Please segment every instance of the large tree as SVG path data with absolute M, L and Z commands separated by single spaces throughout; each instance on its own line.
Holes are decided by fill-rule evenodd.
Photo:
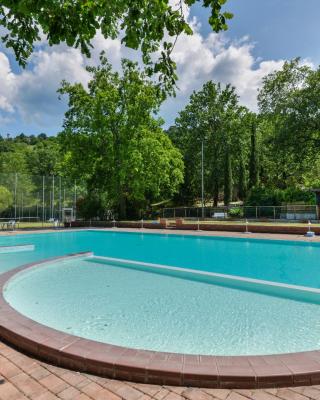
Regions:
M 120 35 L 124 44 L 128 47 L 141 50 L 144 63 L 149 66 L 148 74 L 160 72 L 160 79 L 165 88 L 170 90 L 175 81 L 175 65 L 170 56 L 176 39 L 181 33 L 192 34 L 192 30 L 184 14 L 184 7 L 199 2 L 205 7 L 211 9 L 209 23 L 215 32 L 227 29 L 226 20 L 232 17 L 230 13 L 223 11 L 222 7 L 227 0 L 179 0 L 175 1 L 163 0 L 64 0 L 2 0 L 0 7 L 0 24 L 6 28 L 6 33 L 1 37 L 5 44 L 14 51 L 16 58 L 21 65 L 25 65 L 36 41 L 40 39 L 40 33 L 44 33 L 50 45 L 65 43 L 70 46 L 79 47 L 84 54 L 90 55 L 91 42 L 97 31 L 101 31 L 104 37 L 113 39 Z M 157 61 L 153 64 L 151 54 L 159 51 L 160 55 Z
M 320 141 L 320 119 L 319 115 L 320 105 L 320 69 L 314 70 L 307 66 L 301 64 L 299 58 L 285 63 L 282 69 L 266 76 L 263 81 L 263 86 L 258 97 L 263 129 L 264 151 L 264 180 L 280 188 L 297 185 L 303 185 L 305 173 L 310 183 L 310 173 L 317 164 L 319 159 Z
M 229 204 L 233 196 L 234 182 L 238 191 L 241 183 L 241 196 L 246 195 L 244 186 L 246 181 L 245 171 L 240 169 L 247 163 L 247 145 L 248 139 L 247 130 L 243 120 L 248 111 L 243 107 L 239 106 L 235 89 L 229 85 L 225 87 L 210 81 L 205 84 L 201 90 L 192 94 L 188 105 L 180 112 L 175 124 L 169 131 L 170 136 L 183 153 L 186 167 L 185 182 L 180 201 L 193 203 L 195 199 L 200 197 L 201 172 L 201 144 L 204 143 L 204 159 L 206 198 L 212 198 L 216 206 L 223 189 L 225 204 Z
M 104 192 L 108 201 L 108 205 L 117 209 L 121 218 L 126 218 L 128 203 L 132 208 L 145 207 L 149 202 L 166 199 L 175 193 L 183 179 L 183 164 L 181 154 L 172 144 L 169 138 L 161 129 L 162 120 L 154 118 L 161 103 L 161 97 L 157 88 L 135 64 L 127 60 L 122 61 L 122 74 L 113 71 L 106 58 L 101 56 L 101 66 L 87 68 L 92 77 L 87 90 L 80 84 L 71 84 L 64 82 L 60 92 L 69 96 L 69 108 L 65 115 L 64 129 L 60 136 L 62 145 L 66 151 L 65 165 L 69 175 L 78 180 L 84 180 L 89 193 Z

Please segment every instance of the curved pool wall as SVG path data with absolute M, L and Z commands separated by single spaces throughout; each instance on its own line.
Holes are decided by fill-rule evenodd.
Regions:
M 9 246 L 29 243 L 35 246 L 34 251 L 23 252 L 14 254 L 0 254 L 0 273 L 26 263 L 67 254 L 90 250 L 96 255 L 171 266 L 244 277 L 320 289 L 320 271 L 319 267 L 320 253 L 320 243 L 252 239 L 244 238 L 232 238 L 186 235 L 145 233 L 133 233 L 114 231 L 105 231 L 85 230 L 40 234 L 5 236 L 0 236 L 0 246 Z
M 58 331 L 33 321 L 14 310 L 6 301 L 3 295 L 5 288 L 19 276 L 19 272 L 27 274 L 35 268 L 42 268 L 58 259 L 29 264 L 0 275 L 0 338 L 37 357 L 63 367 L 95 374 L 111 378 L 130 380 L 138 382 L 166 385 L 179 385 L 216 388 L 254 388 L 320 384 L 320 351 L 314 351 L 286 354 L 258 356 L 227 357 L 194 355 L 138 350 L 96 342 Z M 83 258 L 84 254 L 71 256 L 75 261 L 78 257 Z M 70 260 L 70 256 L 60 259 Z

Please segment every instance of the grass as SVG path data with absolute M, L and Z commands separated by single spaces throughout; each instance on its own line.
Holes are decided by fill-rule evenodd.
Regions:
M 54 227 L 53 223 L 47 222 L 20 222 L 19 225 L 19 229 L 35 229 L 50 228 L 54 228 Z M 7 231 L 6 229 L 3 231 Z M 63 226 L 62 223 L 61 226 Z M 7 230 L 10 231 L 10 230 L 11 229 Z

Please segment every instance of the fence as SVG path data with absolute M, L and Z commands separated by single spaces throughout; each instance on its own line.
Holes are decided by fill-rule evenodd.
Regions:
M 319 208 L 315 205 L 285 205 L 281 206 L 230 206 L 208 207 L 188 207 L 166 208 L 162 209 L 162 217 L 165 218 L 210 219 L 241 219 L 262 220 L 260 219 L 292 221 L 319 220 Z
M 76 182 L 71 183 L 59 176 L 34 176 L 22 174 L 0 174 L 0 220 L 4 220 L 13 219 L 22 222 L 44 222 L 56 219 L 61 221 L 63 217 L 64 208 L 70 208 L 76 218 L 76 207 L 78 192 Z

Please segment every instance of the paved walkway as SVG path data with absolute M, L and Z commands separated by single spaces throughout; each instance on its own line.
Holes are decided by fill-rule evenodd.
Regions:
M 52 400 L 56 399 L 69 400 L 196 400 L 246 400 L 250 399 L 257 400 L 320 400 L 320 385 L 307 387 L 299 387 L 276 389 L 253 390 L 199 389 L 193 388 L 149 385 L 118 381 L 75 372 L 53 366 L 24 355 L 1 342 L 0 343 L 0 400 Z
M 282 240 L 311 242 L 320 242 L 320 235 L 317 235 L 312 238 L 305 237 L 304 235 L 294 234 L 257 233 L 250 233 L 246 234 L 242 232 L 216 231 L 200 231 L 186 230 L 164 229 L 149 229 L 145 228 L 141 229 L 131 228 L 73 228 L 72 231 L 95 230 L 118 232 L 132 232 L 141 233 L 173 235 L 190 235 L 218 237 L 227 237 L 248 238 L 259 239 Z M 66 229 L 62 228 L 57 230 L 53 229 L 26 230 L 6 231 L 0 231 L 0 236 L 13 236 L 19 234 L 24 234 L 26 235 L 31 234 L 56 233 L 64 231 L 70 231 L 69 227 Z

